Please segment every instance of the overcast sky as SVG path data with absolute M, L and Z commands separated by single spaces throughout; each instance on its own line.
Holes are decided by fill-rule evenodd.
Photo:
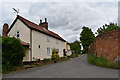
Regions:
M 49 29 L 57 33 L 61 36 L 66 40 L 70 42 L 72 42 L 75 40 L 79 40 L 79 35 L 81 31 L 83 26 L 87 26 L 92 29 L 93 32 L 96 32 L 97 28 L 98 28 L 104 24 L 107 23 L 112 22 L 117 23 L 118 19 L 118 2 L 112 2 L 116 0 L 111 0 L 111 2 L 88 2 L 68 2 L 31 2 L 4 2 L 0 3 L 3 6 L 0 6 L 0 11 L 2 11 L 2 13 L 0 13 L 0 21 L 3 21 L 1 22 L 0 23 L 0 31 L 2 30 L 2 26 L 4 23 L 8 23 L 10 25 L 16 17 L 16 12 L 15 14 L 12 8 L 15 8 L 20 10 L 20 12 L 19 14 L 25 18 L 26 18 L 31 21 L 36 22 L 34 23 L 39 24 L 39 20 L 42 19 L 44 22 L 44 18 L 46 18 L 48 19 Z

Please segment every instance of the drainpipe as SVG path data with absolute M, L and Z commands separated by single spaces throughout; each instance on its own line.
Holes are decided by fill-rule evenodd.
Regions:
M 30 29 L 30 56 L 31 68 L 32 66 L 32 29 Z

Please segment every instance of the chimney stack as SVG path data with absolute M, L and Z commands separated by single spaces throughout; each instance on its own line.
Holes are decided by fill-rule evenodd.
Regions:
M 45 18 L 45 22 L 47 22 L 47 18 Z
M 7 36 L 8 27 L 9 27 L 7 23 L 6 22 L 3 26 L 2 36 L 4 37 L 8 37 Z
M 40 23 L 41 25 L 42 21 L 40 18 Z
M 40 24 L 38 25 L 48 30 L 48 25 L 47 18 L 45 18 L 45 22 L 42 22 L 41 18 L 40 20 Z

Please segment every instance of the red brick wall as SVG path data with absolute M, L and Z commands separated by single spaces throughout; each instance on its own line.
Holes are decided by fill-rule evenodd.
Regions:
M 118 59 L 118 54 L 120 57 L 120 30 L 111 30 L 113 31 L 109 31 L 97 36 L 95 41 L 93 41 L 95 42 L 91 44 L 89 48 L 89 52 L 94 54 L 99 57 L 106 58 L 108 60 L 112 61 L 116 59 L 117 57 Z
M 9 28 L 8 24 L 5 23 L 3 26 L 2 36 L 5 37 L 7 36 L 8 26 Z

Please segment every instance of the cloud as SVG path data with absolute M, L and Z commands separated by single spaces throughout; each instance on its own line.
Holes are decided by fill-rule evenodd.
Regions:
M 79 39 L 79 35 L 82 30 L 83 25 L 84 26 L 87 26 L 91 28 L 95 32 L 97 29 L 99 27 L 106 23 L 112 22 L 116 22 L 117 23 L 118 12 L 117 11 L 117 2 L 38 2 L 30 3 L 32 2 L 24 3 L 19 3 L 15 2 L 17 3 L 10 3 L 12 4 L 6 3 L 4 3 L 3 8 L 3 13 L 4 15 L 3 22 L 6 22 L 10 24 L 10 23 L 13 19 L 15 14 L 13 12 L 11 9 L 14 7 L 18 9 L 20 9 L 20 14 L 24 17 L 38 24 L 39 24 L 40 17 L 43 21 L 45 17 L 46 19 L 47 17 L 49 25 L 49 29 L 57 33 L 65 39 L 70 42 L 71 42 L 77 39 L 77 40 Z

